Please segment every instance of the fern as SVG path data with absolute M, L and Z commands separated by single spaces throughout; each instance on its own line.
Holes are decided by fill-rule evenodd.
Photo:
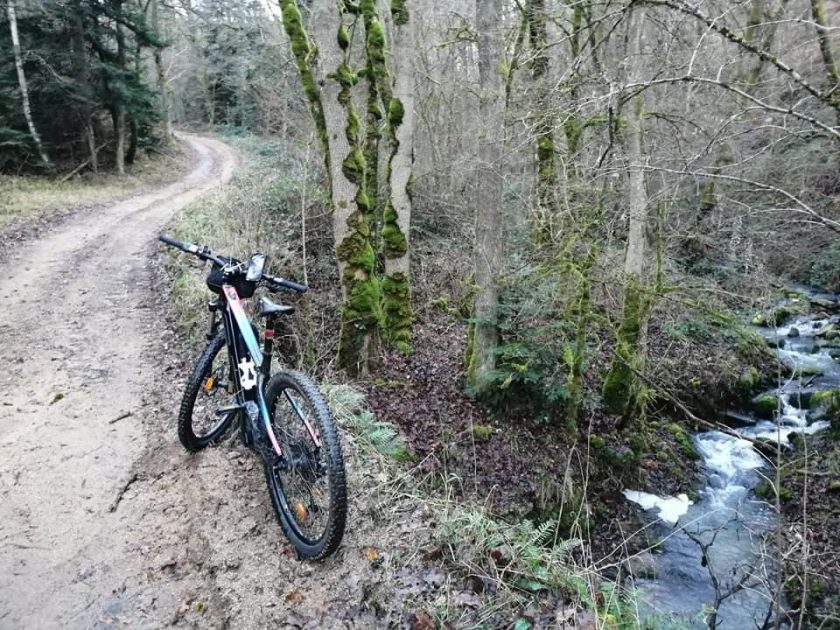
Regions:
M 364 394 L 353 388 L 345 385 L 328 385 L 323 388 L 331 408 L 339 422 L 358 439 L 377 452 L 400 461 L 405 461 L 411 458 L 410 452 L 407 448 L 404 439 L 392 424 L 378 420 L 370 410 L 363 408 Z

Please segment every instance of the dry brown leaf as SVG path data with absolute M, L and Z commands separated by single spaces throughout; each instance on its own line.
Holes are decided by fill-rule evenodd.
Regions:
M 370 562 L 374 562 L 379 559 L 379 554 L 377 549 L 372 546 L 368 546 L 363 549 L 365 558 Z
M 302 592 L 297 590 L 287 593 L 285 597 L 286 601 L 292 604 L 299 604 L 304 600 L 304 596 Z
M 411 630 L 433 630 L 436 626 L 434 620 L 424 611 L 418 611 L 411 616 L 410 625 Z

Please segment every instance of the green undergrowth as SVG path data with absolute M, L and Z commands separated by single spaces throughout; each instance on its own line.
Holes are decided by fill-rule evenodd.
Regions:
M 365 448 L 375 451 L 380 454 L 400 462 L 412 460 L 412 455 L 408 449 L 404 439 L 393 425 L 377 420 L 373 412 L 364 406 L 364 394 L 348 385 L 333 384 L 322 387 L 332 410 L 341 426 L 355 436 Z
M 234 129 L 221 134 L 224 140 L 239 152 L 241 160 L 238 170 L 230 182 L 183 209 L 170 222 L 165 230 L 175 238 L 209 246 L 214 253 L 228 255 L 243 259 L 255 250 L 269 254 L 269 266 L 272 273 L 302 281 L 302 262 L 299 254 L 301 194 L 305 194 L 308 200 L 317 202 L 326 199 L 319 183 L 320 170 L 307 161 L 306 148 L 296 144 L 259 138 L 251 135 L 238 135 Z M 169 250 L 169 267 L 174 277 L 172 296 L 180 329 L 195 344 L 202 343 L 207 319 L 206 303 L 211 295 L 204 284 L 208 267 L 174 250 Z

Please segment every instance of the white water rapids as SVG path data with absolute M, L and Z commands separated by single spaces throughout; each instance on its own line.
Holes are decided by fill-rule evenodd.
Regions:
M 664 497 L 626 489 L 625 496 L 648 513 L 664 539 L 656 557 L 656 578 L 636 580 L 642 616 L 653 616 L 664 622 L 665 627 L 707 628 L 706 611 L 716 598 L 708 567 L 713 570 L 724 593 L 734 584 L 744 580 L 747 587 L 724 600 L 718 611 L 718 629 L 739 630 L 761 626 L 772 602 L 767 586 L 773 587 L 775 569 L 771 550 L 765 547 L 762 536 L 777 524 L 776 514 L 769 505 L 755 496 L 753 490 L 766 476 L 774 474 L 765 457 L 756 451 L 749 440 L 719 431 L 705 431 L 694 436 L 694 443 L 704 462 L 706 484 L 693 504 L 686 496 Z M 760 439 L 781 443 L 787 449 L 790 434 L 812 434 L 827 427 L 829 422 L 811 419 L 813 414 L 799 404 L 805 393 L 840 387 L 840 364 L 831 357 L 829 348 L 817 345 L 816 334 L 829 322 L 804 316 L 783 327 L 758 330 L 768 339 L 784 346 L 778 350 L 779 360 L 796 372 L 781 387 L 770 392 L 779 396 L 778 420 L 763 420 L 750 416 L 741 416 L 744 425 L 733 429 L 735 433 L 751 440 Z M 700 544 L 708 544 L 713 539 L 705 566 Z

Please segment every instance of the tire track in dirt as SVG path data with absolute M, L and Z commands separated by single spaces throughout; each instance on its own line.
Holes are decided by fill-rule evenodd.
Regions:
M 181 138 L 197 152 L 191 171 L 178 182 L 68 220 L 38 240 L 20 245 L 5 262 L 0 287 L 4 307 L 0 310 L 0 361 L 6 368 L 0 377 L 0 628 L 91 627 L 116 621 L 127 611 L 118 596 L 129 578 L 146 572 L 148 563 L 135 547 L 159 515 L 145 510 L 158 506 L 116 501 L 121 490 L 126 498 L 139 477 L 134 465 L 146 446 L 145 416 L 155 410 L 144 405 L 164 376 L 149 355 L 158 342 L 146 332 L 154 328 L 154 314 L 147 303 L 150 289 L 146 252 L 155 235 L 173 213 L 230 178 L 237 162 L 233 150 L 219 141 L 185 134 Z M 176 600 L 180 592 L 160 590 L 154 598 Z M 130 416 L 114 421 L 128 411 Z

